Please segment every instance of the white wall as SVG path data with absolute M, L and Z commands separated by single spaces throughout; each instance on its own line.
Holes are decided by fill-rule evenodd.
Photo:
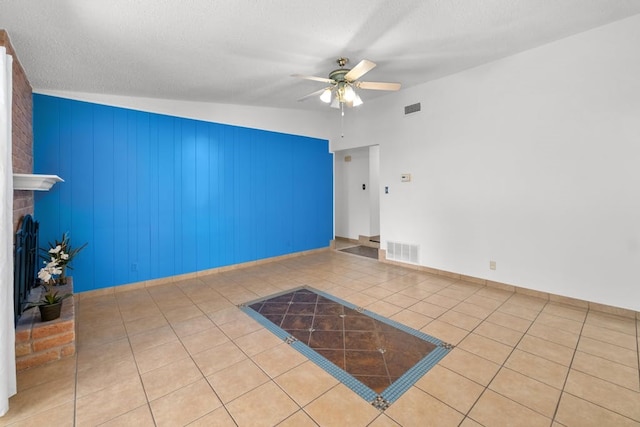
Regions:
M 334 150 L 380 144 L 380 186 L 389 185 L 391 194 L 381 195 L 381 220 L 382 248 L 387 240 L 419 244 L 421 265 L 640 311 L 640 48 L 640 16 L 636 16 L 517 55 L 366 103 L 361 111 L 345 120 L 345 138 L 333 138 Z M 403 106 L 417 102 L 422 104 L 422 112 L 404 117 Z M 400 183 L 400 173 L 413 173 L 412 183 Z M 489 260 L 497 261 L 497 270 L 489 270 Z
M 370 189 L 369 193 L 370 197 L 369 203 L 370 221 L 370 229 L 367 236 L 376 236 L 380 234 L 380 195 L 379 172 L 380 150 L 378 145 L 369 147 L 369 185 Z
M 89 102 L 187 118 L 265 130 L 325 139 L 330 139 L 332 127 L 335 121 L 335 110 L 327 111 L 313 111 L 259 107 L 225 104 L 169 100 L 152 98 L 142 98 L 112 95 L 61 91 L 34 90 L 36 93 Z
M 358 239 L 359 235 L 368 236 L 370 231 L 370 195 L 371 191 L 369 181 L 369 147 L 336 152 L 334 156 L 335 168 L 334 184 L 335 206 L 335 236 L 353 239 Z M 345 163 L 345 156 L 351 156 L 351 161 Z M 366 190 L 362 189 L 362 184 L 366 184 Z

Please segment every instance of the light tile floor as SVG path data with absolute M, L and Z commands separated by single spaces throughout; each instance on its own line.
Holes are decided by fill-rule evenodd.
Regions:
M 0 426 L 92 426 L 97 425 L 120 426 L 398 426 L 640 426 L 639 324 L 635 320 L 609 315 L 407 269 L 348 254 L 328 251 L 171 284 L 79 300 L 78 305 L 78 355 L 49 365 L 18 374 L 19 393 L 10 400 L 10 412 L 0 419 Z M 455 349 L 386 410 L 380 412 L 239 310 L 235 305 L 306 284 L 367 308 L 456 345 Z

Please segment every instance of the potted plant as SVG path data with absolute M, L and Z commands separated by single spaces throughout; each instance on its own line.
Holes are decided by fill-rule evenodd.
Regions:
M 38 276 L 42 283 L 44 289 L 44 293 L 39 301 L 28 304 L 25 309 L 29 309 L 38 306 L 40 311 L 42 322 L 47 321 L 54 320 L 60 317 L 63 300 L 71 296 L 71 292 L 60 296 L 57 291 L 53 292 L 53 286 L 55 282 L 55 276 L 61 274 L 62 270 L 56 259 L 52 258 L 49 262 L 45 262 L 45 266 L 40 269 Z
M 72 248 L 69 236 L 67 232 L 64 232 L 60 241 L 57 240 L 53 243 L 49 242 L 49 249 L 41 249 L 45 254 L 41 256 L 46 260 L 57 261 L 57 264 L 60 269 L 56 283 L 61 284 L 66 284 L 66 268 L 72 269 L 70 263 L 80 251 L 86 247 L 87 243 L 84 244 L 77 248 Z

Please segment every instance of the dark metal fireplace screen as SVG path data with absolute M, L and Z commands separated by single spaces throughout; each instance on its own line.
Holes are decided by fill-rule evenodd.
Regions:
M 19 319 L 28 300 L 31 289 L 37 286 L 36 277 L 38 253 L 38 235 L 39 225 L 37 221 L 34 221 L 31 215 L 25 215 L 22 221 L 21 226 L 15 235 L 14 248 L 14 307 L 15 323 Z

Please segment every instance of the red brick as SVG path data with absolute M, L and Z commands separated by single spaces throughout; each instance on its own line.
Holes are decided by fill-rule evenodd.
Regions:
M 74 342 L 75 338 L 75 332 L 65 332 L 67 333 L 60 334 L 39 340 L 33 341 L 33 348 L 34 352 L 39 352 L 57 347 Z
M 4 30 L 0 30 L 0 46 L 5 46 L 8 53 L 13 56 L 13 88 L 12 111 L 12 132 L 13 172 L 18 173 L 33 173 L 33 142 L 32 119 L 33 115 L 32 96 L 32 89 L 24 71 L 11 44 L 9 36 Z M 14 195 L 14 200 L 23 198 L 27 204 L 24 208 L 14 208 L 13 217 L 14 230 L 15 232 L 24 213 L 33 213 L 33 194 L 25 198 L 18 190 Z
M 63 346 L 61 349 L 61 357 L 65 357 L 74 355 L 75 353 L 75 344 L 68 344 L 70 345 Z
M 58 322 L 51 324 L 44 325 L 42 326 L 38 325 L 34 325 L 32 332 L 32 336 L 34 340 L 43 338 L 55 335 L 74 330 L 74 322 L 70 320 L 66 321 Z
M 27 328 L 29 329 L 25 329 L 16 331 L 15 338 L 15 342 L 18 343 L 26 342 L 31 340 L 31 328 Z
M 52 349 L 52 350 L 41 353 L 34 354 L 27 356 L 22 357 L 16 360 L 16 370 L 21 371 L 32 367 L 39 366 L 52 361 L 60 359 L 60 353 L 58 349 Z
M 20 357 L 28 355 L 32 353 L 31 343 L 29 341 L 28 343 L 24 343 L 16 344 L 15 349 L 15 353 L 16 357 Z

